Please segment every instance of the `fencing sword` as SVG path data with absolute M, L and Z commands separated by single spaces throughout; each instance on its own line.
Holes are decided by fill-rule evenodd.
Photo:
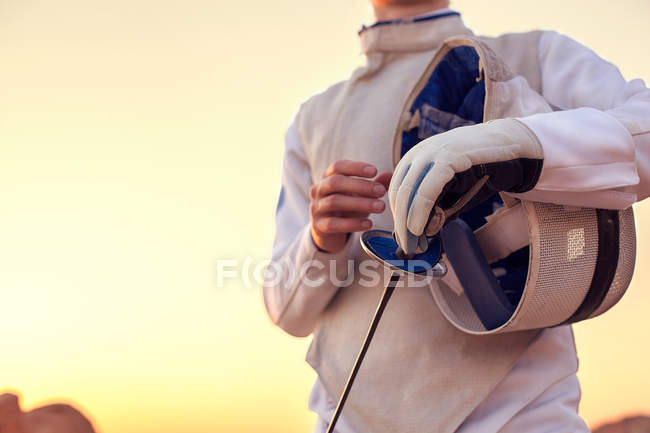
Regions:
M 359 370 L 373 338 L 385 309 L 399 282 L 402 275 L 427 275 L 437 279 L 445 276 L 447 272 L 447 266 L 441 261 L 442 253 L 442 247 L 439 236 L 428 238 L 422 237 L 419 242 L 418 247 L 413 255 L 406 255 L 397 244 L 393 233 L 382 230 L 370 230 L 363 233 L 360 239 L 363 250 L 372 258 L 391 271 L 390 278 L 383 292 L 363 342 L 329 425 L 326 433 L 334 433 L 336 424 L 340 416 Z

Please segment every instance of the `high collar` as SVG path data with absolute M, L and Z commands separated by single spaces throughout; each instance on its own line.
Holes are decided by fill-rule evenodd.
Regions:
M 374 52 L 392 52 L 424 51 L 434 49 L 439 46 L 447 38 L 458 35 L 471 35 L 472 31 L 465 26 L 461 18 L 457 13 L 447 13 L 402 20 L 381 22 L 369 27 L 365 27 L 360 31 L 361 49 L 363 54 L 368 55 Z

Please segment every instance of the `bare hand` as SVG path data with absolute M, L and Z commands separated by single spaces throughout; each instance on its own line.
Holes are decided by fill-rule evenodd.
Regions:
M 391 173 L 383 173 L 376 177 L 377 169 L 372 165 L 364 162 L 345 160 L 337 160 L 325 172 L 321 181 L 311 187 L 310 192 L 310 199 L 311 235 L 318 248 L 329 253 L 335 253 L 341 250 L 344 246 L 350 233 L 369 230 L 372 226 L 372 221 L 367 217 L 372 213 L 382 213 L 385 209 L 385 203 L 378 199 L 385 195 L 391 179 Z

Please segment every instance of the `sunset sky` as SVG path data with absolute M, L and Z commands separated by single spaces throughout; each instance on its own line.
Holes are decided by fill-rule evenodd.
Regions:
M 92 416 L 98 430 L 107 433 L 310 432 L 315 418 L 307 411 L 306 401 L 314 375 L 303 359 L 309 340 L 292 338 L 271 325 L 264 310 L 259 287 L 236 278 L 218 288 L 217 260 L 251 258 L 253 271 L 270 252 L 284 132 L 301 100 L 346 76 L 361 60 L 356 30 L 373 20 L 366 0 L 286 1 L 160 0 L 0 0 L 0 350 L 0 391 L 20 391 L 27 409 L 51 401 L 70 401 Z M 625 299 L 605 317 L 575 326 L 583 391 L 582 414 L 591 425 L 630 412 L 650 411 L 650 225 L 650 201 L 636 206 L 638 230 L 638 265 L 633 283 Z M 646 0 L 546 0 L 458 0 L 453 3 L 476 33 L 492 35 L 535 28 L 555 29 L 575 37 L 618 65 L 627 77 L 650 79 L 650 3 Z

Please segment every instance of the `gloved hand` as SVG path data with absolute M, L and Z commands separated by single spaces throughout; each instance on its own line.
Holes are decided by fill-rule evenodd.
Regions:
M 497 192 L 504 191 L 516 193 L 526 192 L 534 187 L 541 174 L 543 162 L 543 149 L 535 134 L 523 123 L 514 119 L 499 119 L 480 124 L 458 128 L 427 138 L 408 151 L 397 165 L 389 187 L 389 200 L 394 219 L 394 228 L 398 244 L 407 254 L 413 254 L 418 244 L 418 238 L 425 233 L 430 236 L 436 234 L 444 224 L 445 220 L 482 202 Z

